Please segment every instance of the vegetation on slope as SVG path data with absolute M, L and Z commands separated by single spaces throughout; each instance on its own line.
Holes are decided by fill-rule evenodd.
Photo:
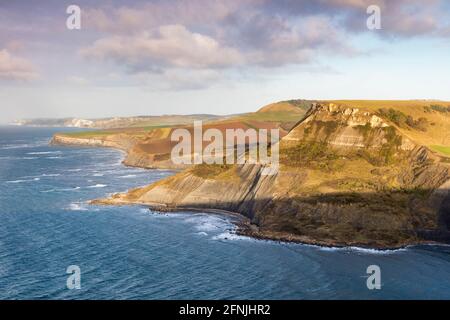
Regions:
M 434 150 L 441 152 L 432 146 L 442 146 L 444 149 L 450 146 L 450 102 L 435 100 L 335 100 L 330 102 L 337 103 L 336 104 L 369 111 L 377 114 L 396 125 L 400 132 L 408 137 L 418 144 L 426 146 Z
M 437 145 L 434 145 L 430 146 L 432 150 L 438 151 L 439 152 L 445 155 L 450 156 L 450 146 L 443 146 Z

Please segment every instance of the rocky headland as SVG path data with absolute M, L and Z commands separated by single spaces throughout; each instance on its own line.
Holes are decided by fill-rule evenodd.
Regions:
M 192 166 L 172 176 L 145 187 L 137 188 L 105 199 L 93 200 L 94 204 L 120 205 L 125 204 L 142 204 L 158 210 L 166 211 L 186 209 L 232 211 L 247 218 L 239 227 L 238 232 L 258 238 L 292 241 L 330 246 L 357 246 L 377 248 L 393 248 L 425 242 L 450 242 L 450 164 L 449 158 L 431 150 L 414 139 L 420 121 L 411 118 L 409 127 L 403 127 L 384 112 L 331 103 L 315 103 L 306 114 L 280 141 L 280 166 L 276 175 L 262 175 L 264 166 L 258 164 L 226 165 L 200 165 Z M 64 144 L 98 146 L 118 148 L 127 152 L 124 164 L 150 168 L 172 168 L 166 152 L 171 146 L 163 143 L 161 136 L 150 137 L 151 143 L 144 148 L 141 140 L 129 135 L 114 134 L 97 139 L 68 138 L 63 135 L 56 135 L 51 143 Z M 160 153 L 148 152 L 158 149 Z

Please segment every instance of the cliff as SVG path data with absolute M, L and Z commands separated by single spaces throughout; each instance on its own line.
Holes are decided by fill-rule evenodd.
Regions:
M 383 113 L 364 108 L 349 107 L 331 103 L 318 103 L 311 108 L 306 115 L 280 142 L 280 167 L 277 174 L 270 176 L 261 175 L 263 166 L 254 164 L 232 165 L 198 165 L 149 186 L 135 189 L 123 194 L 117 194 L 108 199 L 93 201 L 102 204 L 145 204 L 163 210 L 173 210 L 187 208 L 234 211 L 248 217 L 251 223 L 239 231 L 257 237 L 329 245 L 352 245 L 385 248 L 429 241 L 450 242 L 450 171 L 448 159 L 430 150 L 411 138 L 416 132 L 414 118 L 411 127 L 404 130 Z

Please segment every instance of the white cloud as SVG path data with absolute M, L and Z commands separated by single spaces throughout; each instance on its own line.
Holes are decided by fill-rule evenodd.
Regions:
M 38 75 L 34 67 L 31 62 L 25 59 L 17 57 L 12 56 L 7 49 L 2 49 L 4 50 L 0 50 L 0 79 L 9 80 L 13 80 L 26 81 L 35 79 Z
M 181 25 L 166 25 L 158 28 L 150 32 L 146 31 L 136 35 L 130 36 L 110 36 L 97 40 L 91 47 L 85 48 L 80 51 L 83 56 L 104 60 L 112 59 L 120 63 L 123 63 L 133 70 L 153 70 L 162 67 L 197 68 L 220 68 L 238 65 L 243 62 L 243 58 L 239 52 L 232 48 L 220 45 L 216 40 L 211 37 L 197 33 L 191 32 Z

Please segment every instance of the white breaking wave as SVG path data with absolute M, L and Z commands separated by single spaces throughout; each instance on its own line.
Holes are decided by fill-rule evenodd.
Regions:
M 31 181 L 29 180 L 13 180 L 11 181 L 6 181 L 6 183 L 20 183 L 28 181 Z
M 23 179 L 8 181 L 5 182 L 7 183 L 20 183 L 27 182 L 38 181 L 41 179 L 39 178 L 35 178 L 31 179 Z
M 348 247 L 350 248 L 346 248 L 351 251 L 355 251 L 363 253 L 372 254 L 382 254 L 380 255 L 392 254 L 407 251 L 407 248 L 403 248 L 391 250 L 384 250 L 372 249 L 356 247 Z
M 104 184 L 97 184 L 95 185 L 86 187 L 89 188 L 102 188 L 108 186 Z
M 212 240 L 240 240 L 255 241 L 259 241 L 259 240 L 244 236 L 242 236 L 232 232 L 223 232 L 225 233 L 221 233 L 213 237 L 212 236 Z
M 134 174 L 130 174 L 128 175 L 120 176 L 120 178 L 133 178 L 138 176 Z
M 229 221 L 219 216 L 207 214 L 192 214 L 194 215 L 189 215 L 185 222 L 194 224 L 194 228 L 199 231 L 209 232 L 213 231 L 217 231 L 226 230 L 233 226 Z
M 211 222 L 203 222 L 199 225 L 195 226 L 196 229 L 200 231 L 213 231 L 217 230 L 221 228 L 222 227 L 218 225 Z
M 46 146 L 48 143 L 48 141 L 46 140 L 44 141 L 38 141 L 34 143 L 16 144 L 10 144 L 0 147 L 0 149 L 5 150 L 13 149 L 28 148 L 38 147 L 42 146 Z
M 54 154 L 59 154 L 62 152 L 60 151 L 47 151 L 45 152 L 30 152 L 26 154 L 31 155 L 39 155 Z
M 299 244 L 297 245 L 312 247 L 316 248 L 321 251 L 338 252 L 342 252 L 359 253 L 363 254 L 380 255 L 385 255 L 394 254 L 408 250 L 406 249 L 408 248 L 403 248 L 391 250 L 385 250 L 373 249 L 357 247 L 326 247 L 315 245 L 303 244 Z
M 68 210 L 77 211 L 86 211 L 89 209 L 87 209 L 85 204 L 79 203 L 71 203 L 68 208 Z

